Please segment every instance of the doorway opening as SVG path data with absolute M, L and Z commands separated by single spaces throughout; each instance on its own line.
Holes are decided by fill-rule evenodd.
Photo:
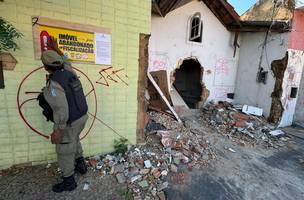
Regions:
M 197 59 L 196 59 L 190 58 L 192 59 L 187 59 L 183 60 L 182 64 L 174 71 L 173 75 L 174 79 L 173 81 L 173 85 L 188 106 L 188 107 L 193 109 L 198 107 L 199 102 L 202 100 L 202 96 L 201 98 L 203 87 L 202 89 L 202 84 L 203 68 L 200 64 Z

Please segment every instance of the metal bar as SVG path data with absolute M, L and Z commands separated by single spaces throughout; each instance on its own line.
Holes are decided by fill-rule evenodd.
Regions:
M 149 79 L 157 91 L 160 95 L 161 97 L 164 101 L 168 107 L 175 117 L 179 123 L 182 123 L 181 119 L 179 117 L 172 107 L 167 99 L 157 84 L 154 79 L 148 71 L 147 74 L 147 75 Z

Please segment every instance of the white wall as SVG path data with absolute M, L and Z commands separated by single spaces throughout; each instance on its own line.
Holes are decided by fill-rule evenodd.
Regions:
M 171 12 L 164 18 L 156 16 L 152 16 L 152 31 L 149 46 L 149 71 L 168 70 L 169 73 L 173 70 L 180 59 L 191 57 L 196 57 L 204 69 L 204 73 L 203 80 L 210 92 L 209 100 L 225 100 L 228 92 L 234 92 L 235 82 L 237 70 L 238 56 L 238 50 L 235 58 L 233 58 L 234 48 L 232 45 L 234 38 L 234 33 L 229 32 L 214 15 L 203 2 L 193 1 Z M 203 35 L 201 44 L 189 42 L 188 37 L 189 32 L 188 28 L 188 24 L 191 17 L 195 12 L 200 12 L 203 23 Z
M 267 118 L 269 115 L 272 101 L 271 94 L 274 88 L 275 80 L 272 73 L 271 68 L 271 64 L 273 60 L 282 59 L 285 55 L 288 48 L 288 33 L 278 34 L 280 33 L 271 33 L 268 39 L 266 50 L 263 57 L 262 63 L 262 67 L 269 71 L 268 75 L 267 84 L 259 83 L 256 82 L 256 78 L 258 70 L 259 64 L 259 59 L 261 55 L 262 47 L 263 42 L 265 38 L 265 33 L 242 33 L 242 39 L 241 43 L 240 54 L 237 77 L 235 92 L 235 103 L 244 104 L 255 106 L 263 108 L 264 114 Z
M 290 50 L 290 55 L 292 52 L 291 59 L 292 57 L 292 62 L 290 65 L 291 70 L 288 70 L 288 74 L 285 86 L 289 89 L 292 87 L 298 87 L 298 94 L 296 99 L 294 99 L 286 98 L 286 113 L 283 113 L 287 116 L 291 116 L 291 122 L 290 121 L 290 120 L 287 122 L 291 124 L 293 122 L 304 127 L 304 69 L 303 71 L 304 63 L 304 51 L 292 50 Z M 295 113 L 293 118 L 292 119 L 293 113 Z
M 288 52 L 289 56 L 288 61 L 288 65 L 284 75 L 283 84 L 283 92 L 281 100 L 284 108 L 284 111 L 282 116 L 281 121 L 279 126 L 283 127 L 287 126 L 292 125 L 294 116 L 296 109 L 297 100 L 300 94 L 300 97 L 298 101 L 299 105 L 301 101 L 301 98 L 303 98 L 303 94 L 299 89 L 302 76 L 302 72 L 304 64 L 304 52 L 299 50 L 295 50 L 289 49 Z M 302 106 L 298 105 L 297 113 L 299 114 L 297 116 L 299 120 L 299 116 L 303 116 L 302 120 L 304 123 L 304 114 L 303 112 L 304 110 Z M 297 98 L 291 98 L 290 95 L 292 86 L 293 87 L 298 88 Z

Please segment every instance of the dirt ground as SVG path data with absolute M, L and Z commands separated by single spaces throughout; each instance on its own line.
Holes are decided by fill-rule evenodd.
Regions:
M 122 194 L 127 187 L 124 185 L 118 184 L 114 176 L 110 176 L 102 177 L 95 171 L 90 170 L 86 175 L 82 176 L 76 175 L 76 180 L 78 184 L 77 189 L 71 192 L 65 192 L 58 194 L 51 191 L 52 185 L 60 181 L 56 166 L 54 165 L 46 170 L 46 165 L 39 165 L 41 166 L 36 166 L 19 169 L 14 169 L 10 171 L 10 174 L 0 177 L 0 200 L 15 200 L 19 199 L 26 200 L 43 200 L 64 199 L 68 200 L 77 199 L 93 200 L 98 199 L 124 200 Z M 85 184 L 89 184 L 88 190 L 83 189 Z
M 198 119 L 196 113 L 182 118 L 187 124 L 195 129 L 202 130 L 204 136 L 216 150 L 217 158 L 204 168 L 199 170 L 179 167 L 177 173 L 170 173 L 168 177 L 169 186 L 165 191 L 167 198 L 171 200 L 257 200 L 259 199 L 274 200 L 280 199 L 285 200 L 299 200 L 304 199 L 304 140 L 298 137 L 290 136 L 290 139 L 283 145 L 277 148 L 267 148 L 248 144 L 242 145 L 223 135 L 203 126 Z M 89 170 L 89 173 L 83 176 L 75 176 L 79 186 L 75 191 L 58 194 L 51 192 L 51 186 L 55 183 L 60 180 L 57 171 L 57 166 L 53 163 L 50 168 L 46 169 L 46 165 L 14 169 L 11 169 L 8 174 L 4 173 L 0 178 L 0 199 L 6 200 L 13 199 L 87 199 L 93 199 L 112 200 L 127 199 L 127 195 L 123 195 L 126 191 L 126 184 L 118 184 L 115 177 L 110 175 L 101 176 L 98 171 Z M 284 130 L 288 133 L 304 133 L 304 130 L 293 127 Z M 88 190 L 84 190 L 84 184 L 89 184 Z

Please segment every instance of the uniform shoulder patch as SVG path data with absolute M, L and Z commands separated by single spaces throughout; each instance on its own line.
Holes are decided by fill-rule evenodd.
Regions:
M 54 88 L 51 88 L 51 96 L 55 97 L 56 96 L 56 92 Z

